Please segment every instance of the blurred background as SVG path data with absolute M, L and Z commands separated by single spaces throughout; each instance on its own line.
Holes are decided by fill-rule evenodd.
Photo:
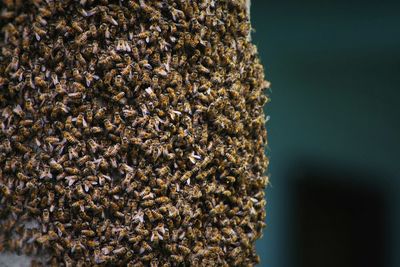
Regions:
M 265 110 L 272 119 L 268 122 L 270 166 L 271 184 L 267 190 L 267 227 L 264 232 L 264 237 L 257 242 L 257 250 L 261 257 L 261 266 L 278 267 L 348 267 L 367 267 L 371 266 L 392 267 L 400 266 L 400 131 L 400 1 L 379 0 L 309 0 L 305 1 L 273 0 L 251 0 L 251 18 L 254 31 L 252 35 L 253 42 L 257 45 L 267 78 L 272 82 L 271 96 L 272 101 Z

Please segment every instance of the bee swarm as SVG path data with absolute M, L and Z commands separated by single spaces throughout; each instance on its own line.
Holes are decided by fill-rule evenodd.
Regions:
M 45 255 L 45 262 L 32 261 L 33 266 L 250 266 L 259 262 L 254 243 L 261 235 L 265 217 L 264 189 L 269 180 L 265 173 L 269 161 L 263 151 L 267 142 L 263 106 L 269 100 L 263 91 L 268 87 L 254 46 L 249 39 L 250 26 L 245 0 L 119 0 L 3 0 L 1 6 L 0 105 L 0 250 L 30 255 Z

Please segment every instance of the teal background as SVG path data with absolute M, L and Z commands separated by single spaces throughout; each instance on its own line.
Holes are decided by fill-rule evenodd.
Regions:
M 290 173 L 299 161 L 322 162 L 328 165 L 359 170 L 374 174 L 378 179 L 361 179 L 353 182 L 362 184 L 387 185 L 390 202 L 389 212 L 391 221 L 388 266 L 400 266 L 400 233 L 396 226 L 400 224 L 400 110 L 400 7 L 400 1 L 294 1 L 252 0 L 251 19 L 254 30 L 252 34 L 253 42 L 257 45 L 267 78 L 272 84 L 270 95 L 272 100 L 265 109 L 271 118 L 267 125 L 269 137 L 267 152 L 270 156 L 271 184 L 267 190 L 267 227 L 262 238 L 257 243 L 257 250 L 261 257 L 261 266 L 279 267 L 296 266 L 292 256 L 296 248 L 291 237 L 291 229 L 294 200 L 290 194 L 291 180 Z

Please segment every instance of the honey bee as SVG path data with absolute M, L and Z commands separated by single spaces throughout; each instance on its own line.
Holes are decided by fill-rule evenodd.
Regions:
M 17 71 L 19 66 L 19 58 L 15 56 L 13 56 L 11 61 L 8 65 L 6 69 L 6 72 L 15 71 Z
M 48 209 L 44 209 L 42 215 L 42 220 L 44 223 L 48 223 L 50 219 L 48 218 L 50 218 L 50 214 Z
M 88 124 L 91 124 L 93 120 L 93 113 L 92 109 L 88 109 L 86 112 L 86 120 Z
M 128 239 L 129 243 L 136 243 L 140 242 L 143 238 L 143 236 L 139 235 L 135 235 L 137 236 L 133 236 Z
M 131 50 L 133 57 L 136 61 L 139 61 L 140 57 L 139 53 L 139 49 L 135 46 L 136 47 L 132 47 Z
M 74 79 L 79 82 L 83 80 L 83 77 L 79 71 L 79 69 L 75 68 L 72 73 Z
M 97 149 L 98 151 L 99 146 L 93 139 L 89 139 L 88 142 L 88 144 L 92 153 L 96 153 Z
M 184 257 L 180 255 L 171 255 L 170 258 L 171 258 L 173 262 L 178 264 L 183 262 L 184 261 Z
M 73 100 L 79 100 L 83 98 L 83 93 L 81 92 L 75 92 L 73 93 L 69 93 L 68 96 L 70 98 Z M 83 91 L 82 89 L 81 91 Z
M 115 127 L 110 121 L 109 119 L 105 119 L 104 121 L 104 125 L 107 131 L 112 132 Z
M 108 158 L 108 157 L 112 157 L 116 155 L 118 152 L 120 148 L 120 144 L 116 144 L 116 145 L 109 147 L 106 151 L 104 155 L 104 156 Z
M 102 128 L 98 127 L 92 127 L 91 130 L 92 135 L 93 134 L 97 134 L 102 132 Z
M 96 112 L 95 117 L 94 115 L 95 120 L 100 120 L 104 118 L 105 114 L 107 109 L 104 107 L 102 108 L 101 108 Z
M 25 182 L 29 180 L 28 176 L 27 176 L 24 174 L 20 172 L 18 172 L 17 175 L 18 179 L 22 181 L 26 181 Z
M 83 229 L 85 230 L 81 230 L 81 233 L 85 236 L 89 237 L 93 237 L 95 236 L 95 232 L 93 230 L 87 229 Z
M 25 113 L 22 109 L 20 105 L 18 103 L 18 106 L 17 104 L 13 110 L 13 112 L 19 116 L 19 117 L 23 118 L 25 117 Z
M 77 21 L 73 21 L 71 25 L 73 29 L 80 33 L 82 33 L 84 31 L 81 26 L 79 22 Z
M 122 104 L 126 104 L 125 92 L 121 92 L 112 97 L 112 99 L 113 101 L 118 102 Z
M 77 161 L 78 165 L 81 166 L 85 164 L 86 162 L 90 160 L 90 156 L 88 155 L 84 155 L 86 156 L 80 157 Z
M 31 151 L 31 148 L 19 142 L 16 142 L 15 145 L 16 149 L 23 153 L 27 153 Z
M 63 136 L 69 143 L 74 144 L 78 142 L 78 140 L 69 132 L 65 131 L 64 133 L 63 131 Z
M 40 27 L 39 23 L 35 22 L 32 27 L 34 33 L 37 41 L 39 41 L 46 36 L 47 32 Z
M 86 122 L 84 117 L 83 114 L 79 114 L 77 118 L 76 119 L 76 124 L 78 127 L 82 127 L 86 128 L 87 126 L 87 122 Z
M 64 85 L 63 87 L 63 84 L 59 83 L 55 85 L 55 90 L 58 94 L 62 95 L 66 94 L 67 90 L 66 92 Z
M 80 172 L 81 171 L 77 168 L 69 167 L 65 167 L 65 172 L 72 175 L 78 175 Z
M 53 159 L 51 159 L 51 161 L 49 163 L 50 168 L 55 171 L 58 172 L 62 172 L 63 170 L 63 168 L 61 164 L 57 162 Z

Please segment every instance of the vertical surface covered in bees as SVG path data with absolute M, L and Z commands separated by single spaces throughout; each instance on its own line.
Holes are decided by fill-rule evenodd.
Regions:
M 0 250 L 40 256 L 46 264 L 73 266 L 113 265 L 122 266 L 174 266 L 180 264 L 198 266 L 244 266 L 258 263 L 253 242 L 261 236 L 265 215 L 264 189 L 269 180 L 265 173 L 268 163 L 264 150 L 267 141 L 263 106 L 269 99 L 263 92 L 267 86 L 255 47 L 248 38 L 251 29 L 245 0 L 204 0 L 194 1 L 165 0 L 161 1 L 61 0 L 3 0 L 1 5 L 0 106 Z

